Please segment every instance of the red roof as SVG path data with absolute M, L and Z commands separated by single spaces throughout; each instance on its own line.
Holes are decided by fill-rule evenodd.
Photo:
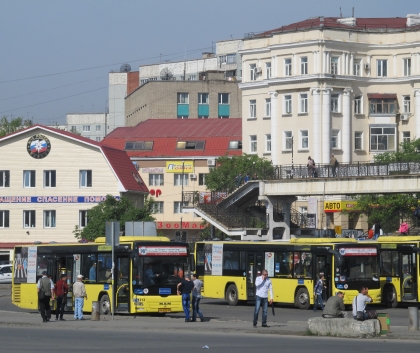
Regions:
M 226 154 L 231 155 L 238 155 L 242 154 L 242 150 L 229 150 L 229 141 L 242 141 L 242 123 L 241 119 L 150 119 L 140 123 L 133 127 L 118 128 L 105 137 L 101 144 L 124 150 L 126 141 L 153 141 L 153 150 L 144 150 L 126 151 L 130 157 L 165 157 L 188 156 L 222 156 Z M 205 141 L 205 146 L 203 150 L 176 150 L 176 141 L 198 141 Z
M 397 99 L 397 94 L 389 93 L 367 93 L 368 99 Z
M 420 27 L 420 25 L 408 27 L 406 26 L 407 18 L 356 18 L 356 25 L 354 26 L 337 22 L 341 18 L 337 17 L 319 17 L 308 19 L 287 25 L 283 26 L 279 28 L 263 32 L 256 35 L 257 36 L 268 36 L 276 33 L 283 32 L 306 30 L 308 29 L 321 27 L 321 25 L 325 28 L 331 28 L 352 29 L 361 30 L 368 29 L 372 30 L 379 29 L 401 29 L 401 30 Z
M 0 242 L 0 248 L 3 249 L 12 249 L 16 246 L 30 245 L 34 245 L 33 241 L 31 242 L 27 241 L 29 242 Z
M 125 191 L 134 191 L 144 193 L 149 193 L 148 189 L 144 183 L 135 167 L 126 153 L 120 149 L 114 149 L 111 147 L 107 147 L 103 146 L 98 142 L 92 140 L 70 132 L 41 125 L 35 125 L 0 138 L 0 142 L 10 138 L 27 132 L 33 130 L 40 129 L 72 139 L 98 148 L 105 157 L 109 164 Z

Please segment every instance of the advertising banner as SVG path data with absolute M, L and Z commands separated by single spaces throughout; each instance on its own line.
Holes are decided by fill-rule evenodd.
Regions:
M 185 162 L 179 161 L 166 161 L 166 173 L 185 173 L 185 174 L 194 172 L 194 162 L 192 161 L 183 161 Z

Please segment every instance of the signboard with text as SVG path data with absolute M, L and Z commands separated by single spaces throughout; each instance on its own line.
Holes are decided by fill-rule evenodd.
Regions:
M 164 230 L 165 229 L 193 229 L 203 229 L 206 227 L 200 222 L 182 222 L 182 226 L 180 222 L 158 222 L 160 221 L 156 222 L 156 228 Z
M 328 213 L 330 212 L 334 212 L 351 211 L 356 208 L 357 202 L 358 201 L 324 201 L 324 212 Z
M 98 203 L 106 200 L 106 196 L 0 196 L 0 203 Z M 113 196 L 118 200 L 121 198 L 118 196 Z
M 185 173 L 185 174 L 194 172 L 194 162 L 192 161 L 183 161 L 185 162 L 179 161 L 166 161 L 166 172 L 169 173 Z
M 139 255 L 142 256 L 178 256 L 187 255 L 187 248 L 183 246 L 143 246 L 139 247 Z

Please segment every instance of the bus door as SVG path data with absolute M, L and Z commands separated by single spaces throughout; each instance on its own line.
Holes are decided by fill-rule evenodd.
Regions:
M 254 299 L 256 291 L 255 285 L 255 281 L 256 277 L 261 275 L 263 268 L 263 255 L 260 253 L 247 253 L 247 293 L 248 299 Z
M 130 297 L 129 272 L 130 274 L 129 265 L 129 257 L 125 255 L 118 255 L 116 261 L 115 275 L 116 299 L 116 311 L 123 312 L 129 311 Z
M 402 302 L 406 301 L 407 302 L 417 301 L 417 287 L 418 283 L 416 271 L 416 253 L 411 252 L 401 252 L 401 264 L 402 268 L 401 269 L 402 276 L 401 281 L 401 298 Z
M 314 282 L 314 287 L 318 281 L 320 273 L 324 274 L 324 282 L 326 287 L 323 292 L 323 299 L 326 300 L 332 295 L 332 269 L 331 265 L 332 261 L 332 256 L 329 254 L 316 254 L 316 252 L 313 256 L 313 260 L 314 268 L 315 273 L 313 274 Z

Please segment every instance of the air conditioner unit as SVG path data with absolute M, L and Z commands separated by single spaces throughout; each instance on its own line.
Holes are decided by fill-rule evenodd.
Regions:
M 207 159 L 207 166 L 215 166 L 215 159 Z
M 190 174 L 190 179 L 197 179 L 197 175 L 195 173 L 191 173 L 193 174 Z
M 365 70 L 369 70 L 370 68 L 370 67 L 369 63 L 365 63 L 364 66 L 364 68 Z
M 409 115 L 407 114 L 401 114 L 400 116 L 400 120 L 403 121 L 407 121 L 409 119 Z

